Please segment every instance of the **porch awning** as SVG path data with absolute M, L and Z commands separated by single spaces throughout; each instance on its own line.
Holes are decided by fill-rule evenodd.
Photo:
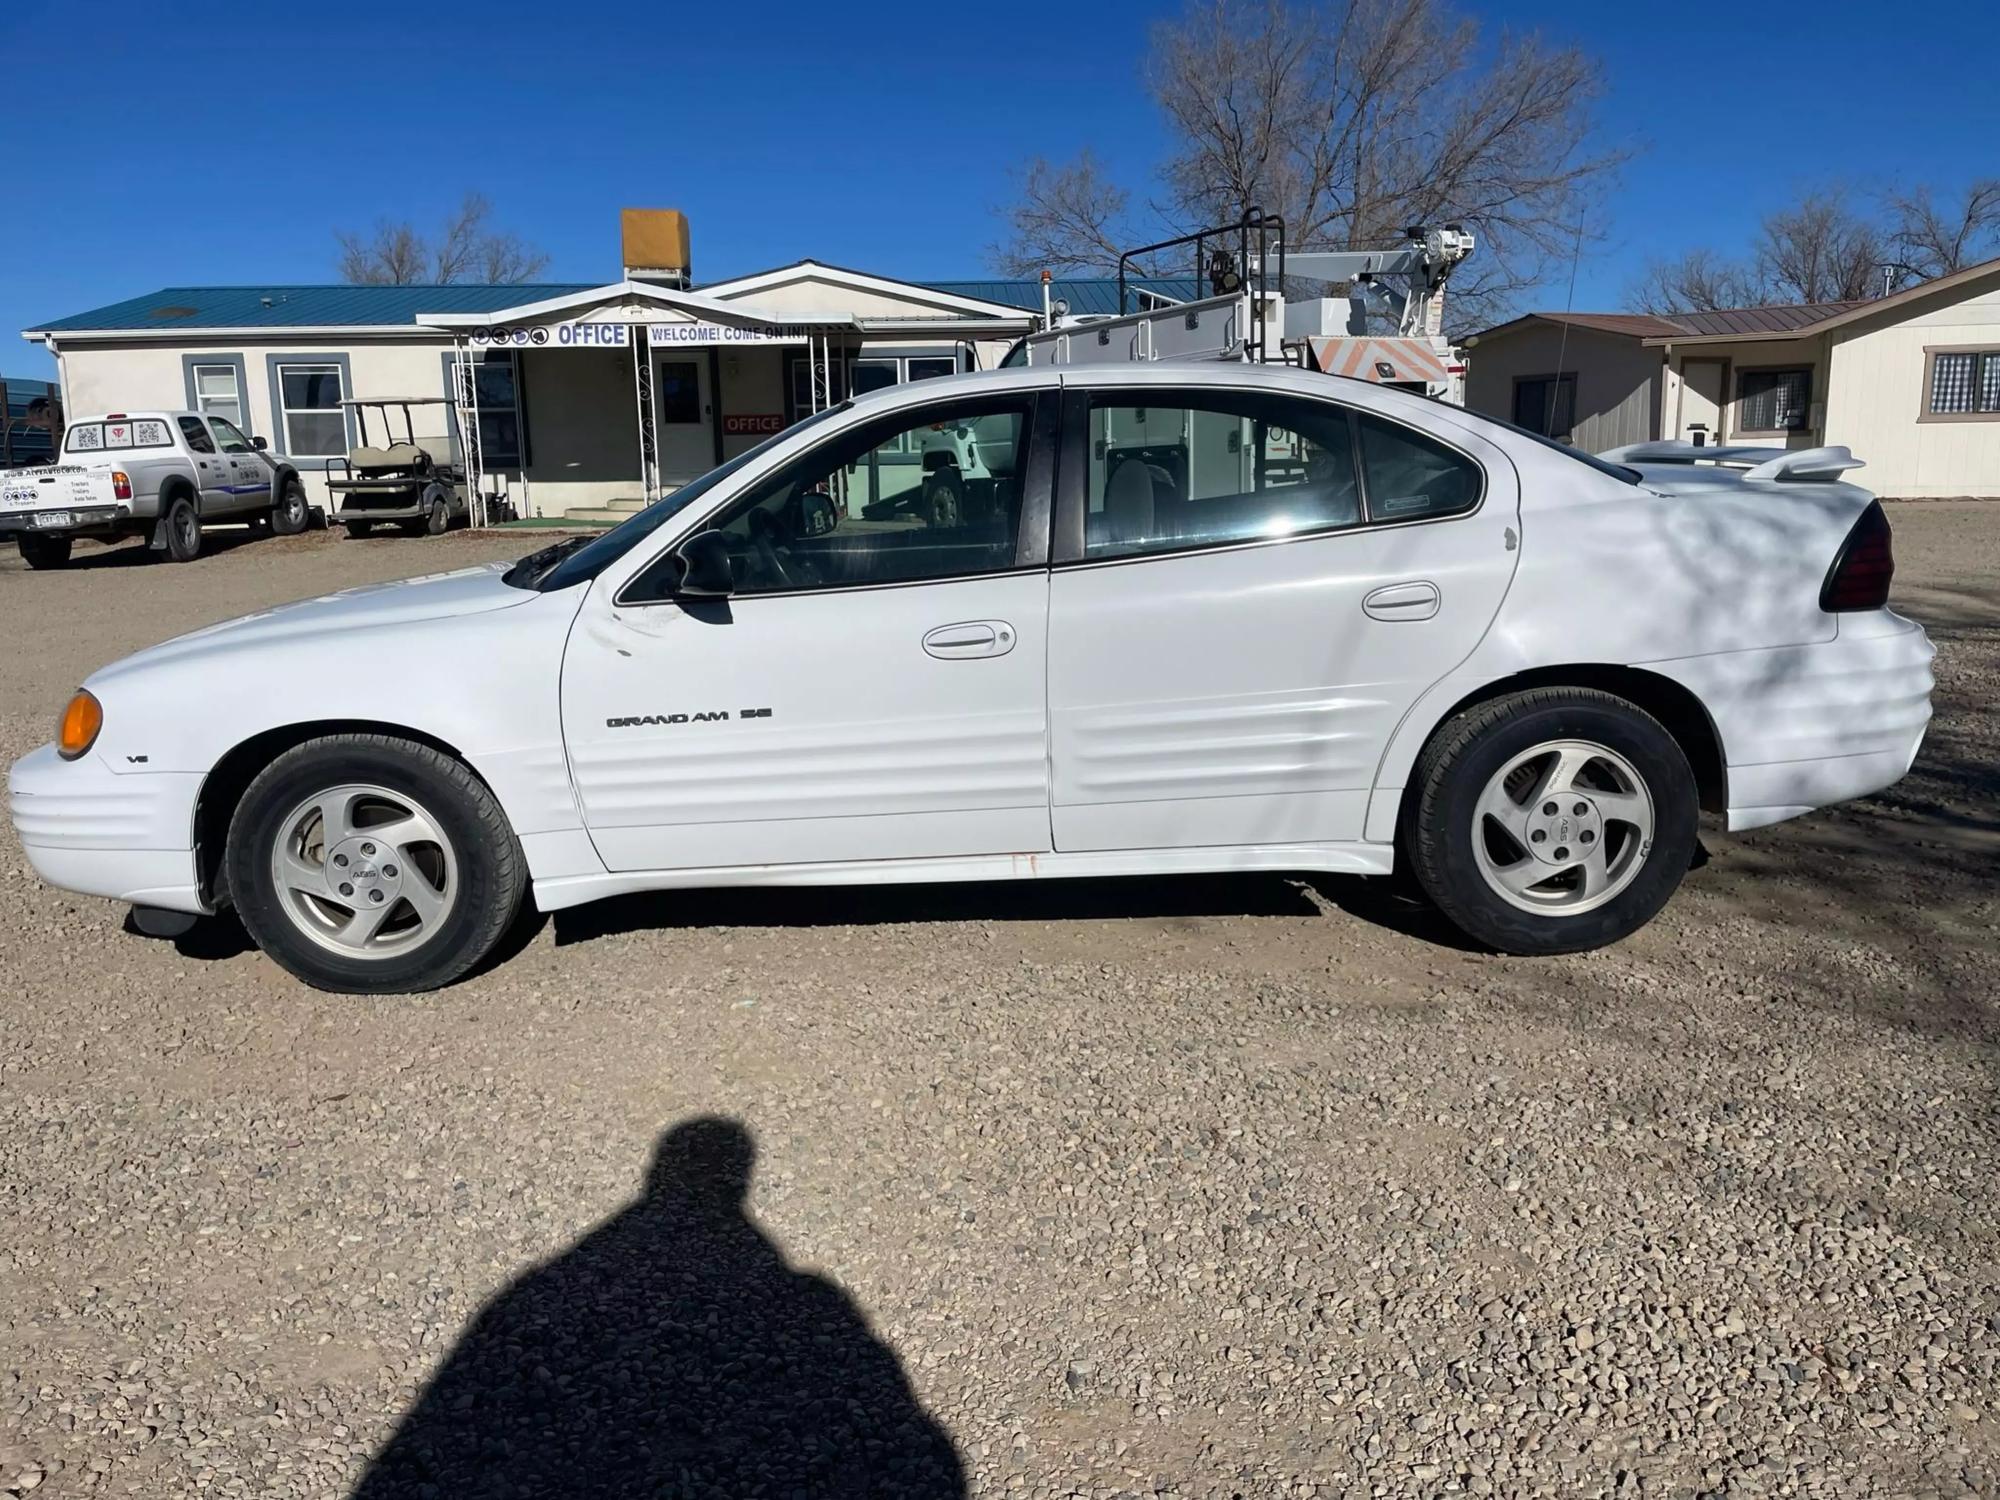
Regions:
M 1443 362 L 1426 340 L 1411 338 L 1326 337 L 1306 340 L 1316 368 L 1322 372 L 1367 380 L 1376 383 L 1444 383 L 1450 376 Z

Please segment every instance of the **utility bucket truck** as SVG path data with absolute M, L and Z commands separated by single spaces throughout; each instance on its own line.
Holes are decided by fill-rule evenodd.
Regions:
M 1442 334 L 1443 289 L 1454 269 L 1472 253 L 1475 237 L 1460 225 L 1410 228 L 1402 246 L 1377 250 L 1295 251 L 1286 247 L 1283 221 L 1253 207 L 1237 222 L 1129 250 L 1119 259 L 1119 317 L 1064 321 L 1023 341 L 1005 363 L 1041 365 L 1187 360 L 1280 363 L 1396 386 L 1462 405 L 1463 361 Z M 1198 280 L 1212 291 L 1208 298 L 1140 308 L 1127 285 L 1135 261 L 1191 247 Z M 1346 297 L 1287 298 L 1286 289 L 1301 280 L 1347 285 Z M 1370 327 L 1371 312 L 1394 330 Z

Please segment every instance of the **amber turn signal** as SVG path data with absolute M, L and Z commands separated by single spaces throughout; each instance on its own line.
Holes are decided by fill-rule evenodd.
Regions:
M 78 690 L 65 708 L 60 718 L 57 742 L 59 754 L 65 759 L 75 759 L 86 753 L 97 739 L 103 723 L 103 713 L 99 701 L 87 690 Z

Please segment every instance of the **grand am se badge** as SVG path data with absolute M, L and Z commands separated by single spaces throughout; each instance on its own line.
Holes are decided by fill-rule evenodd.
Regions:
M 684 724 L 736 720 L 770 719 L 773 715 L 772 709 L 765 707 L 731 711 L 725 710 L 655 715 L 651 714 L 609 718 L 605 721 L 608 728 L 617 729 L 621 728 L 680 725 Z

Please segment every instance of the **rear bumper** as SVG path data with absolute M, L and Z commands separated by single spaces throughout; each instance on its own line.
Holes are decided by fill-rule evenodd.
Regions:
M 37 511 L 19 511 L 0 514 L 0 536 L 38 535 L 55 536 L 86 534 L 122 528 L 132 520 L 130 509 L 124 506 L 68 507 L 73 520 L 70 524 L 58 527 L 42 527 L 35 522 Z
M 1886 610 L 1841 616 L 1836 639 L 1812 645 L 1683 659 L 1652 666 L 1690 687 L 1709 709 L 1725 750 L 1728 786 L 1728 827 L 1733 831 L 1763 826 L 1881 790 L 1908 773 L 1930 723 L 1934 649 L 1921 625 Z
M 15 762 L 8 775 L 8 813 L 31 867 L 48 883 L 78 893 L 191 912 L 211 910 L 201 897 L 192 833 L 195 801 L 203 778 L 197 774 L 145 772 L 119 776 L 93 754 L 64 762 L 50 744 Z

